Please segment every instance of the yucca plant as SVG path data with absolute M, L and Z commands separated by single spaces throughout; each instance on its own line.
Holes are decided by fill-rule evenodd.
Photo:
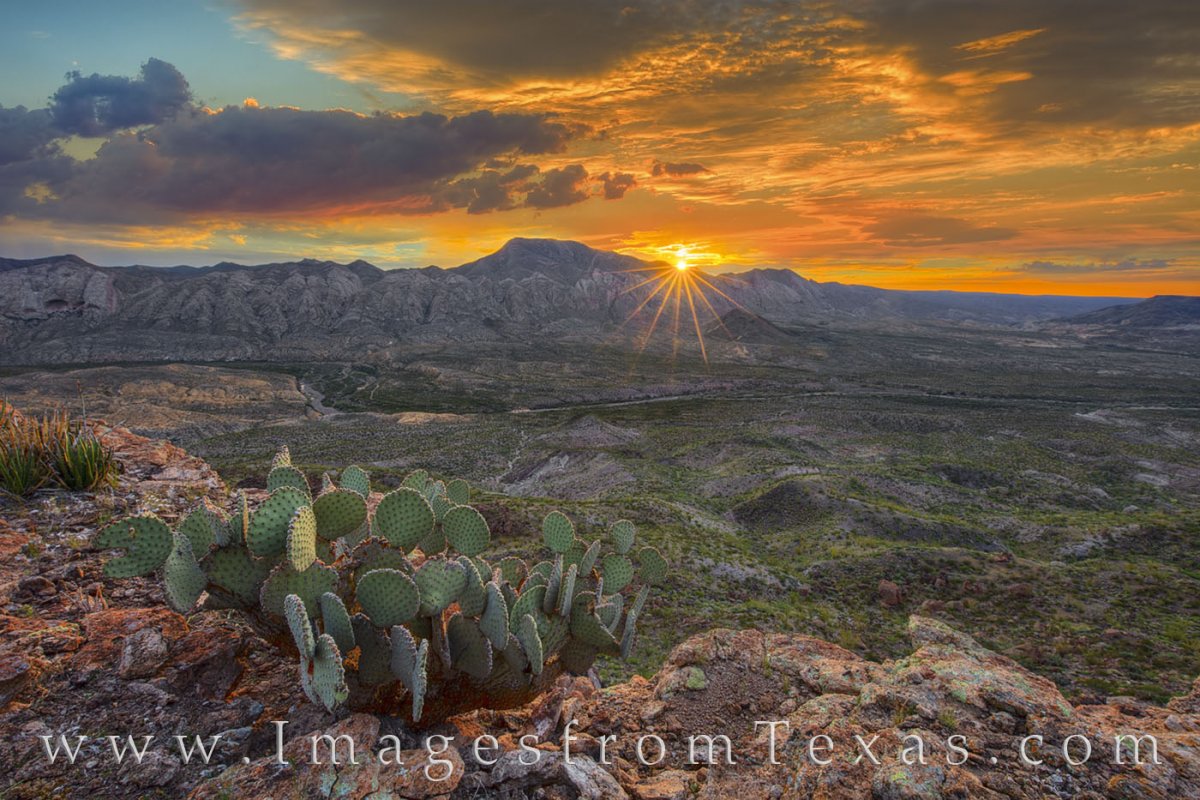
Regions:
M 104 485 L 112 485 L 116 474 L 116 463 L 112 453 L 101 441 L 85 420 L 74 420 L 63 410 L 55 410 L 40 417 L 22 416 L 5 401 L 0 400 L 0 489 L 10 495 L 24 497 L 52 482 L 72 491 L 93 491 Z
M 45 457 L 45 444 L 42 427 L 19 416 L 6 402 L 0 401 L 0 490 L 12 496 L 23 497 L 32 493 L 47 483 L 51 476 L 51 469 Z
M 113 485 L 116 473 L 116 463 L 112 453 L 100 440 L 85 419 L 75 423 L 60 409 L 43 418 L 46 457 L 55 479 L 63 488 L 74 491 L 93 491 L 105 485 Z

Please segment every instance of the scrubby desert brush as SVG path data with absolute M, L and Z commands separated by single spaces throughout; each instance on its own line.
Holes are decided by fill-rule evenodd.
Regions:
M 125 554 L 106 563 L 105 573 L 116 578 L 161 572 L 169 605 L 184 614 L 196 607 L 236 609 L 286 651 L 298 653 L 300 681 L 308 698 L 332 710 L 340 706 L 398 715 L 426 724 L 469 709 L 511 707 L 527 702 L 563 672 L 585 673 L 600 654 L 629 656 L 650 585 L 665 578 L 667 563 L 654 547 L 636 549 L 634 524 L 622 519 L 611 526 L 606 542 L 581 540 L 567 516 L 553 511 L 543 521 L 542 538 L 552 557 L 531 567 L 515 556 L 490 563 L 481 556 L 490 543 L 488 524 L 469 503 L 470 489 L 464 480 L 439 481 L 419 469 L 369 511 L 370 476 L 357 466 L 346 467 L 336 483 L 326 474 L 321 491 L 313 498 L 305 475 L 292 465 L 286 447 L 276 456 L 266 482 L 270 495 L 252 510 L 243 493 L 230 519 L 204 501 L 172 530 L 155 515 L 134 516 L 108 526 L 96 541 L 100 547 L 125 549 Z
M 47 485 L 55 485 L 71 491 L 93 491 L 112 482 L 117 472 L 116 462 L 110 450 L 101 442 L 85 419 L 75 419 L 59 408 L 41 416 L 24 416 L 0 399 L 0 490 L 12 496 L 24 497 Z

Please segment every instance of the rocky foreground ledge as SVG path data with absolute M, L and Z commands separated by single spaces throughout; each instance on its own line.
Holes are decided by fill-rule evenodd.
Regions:
M 827 642 L 805 636 L 716 629 L 679 645 L 655 677 L 600 689 L 590 678 L 563 679 L 534 705 L 512 712 L 477 712 L 416 735 L 389 719 L 357 714 L 336 720 L 303 699 L 292 665 L 231 615 L 206 611 L 186 619 L 165 609 L 158 586 L 151 579 L 109 584 L 89 540 L 111 515 L 147 505 L 169 518 L 203 495 L 224 503 L 225 489 L 211 468 L 176 448 L 116 429 L 106 433 L 125 467 L 117 492 L 99 496 L 47 496 L 26 507 L 0 506 L 0 788 L 3 798 L 93 797 L 296 798 L 558 798 L 741 798 L 1200 798 L 1200 684 L 1163 708 L 1116 697 L 1101 705 L 1071 706 L 1053 684 L 929 617 L 910 618 L 912 655 L 877 664 Z M 106 735 L 155 736 L 140 763 L 115 764 Z M 352 739 L 358 764 L 349 764 L 345 739 L 340 745 L 341 764 L 311 763 L 312 735 Z M 223 734 L 210 763 L 182 760 L 173 735 L 213 737 Z M 728 735 L 732 764 L 718 743 L 715 764 L 689 764 L 689 737 Z M 48 761 L 39 736 L 86 736 L 74 764 Z M 1125 740 L 1118 765 L 1113 740 L 1121 734 L 1155 738 L 1159 763 L 1153 764 L 1150 739 L 1142 738 L 1134 766 L 1133 740 Z M 424 735 L 450 736 L 444 754 L 431 757 Z M 282 764 L 275 761 L 275 720 L 286 720 Z M 701 738 L 696 755 L 702 763 L 709 753 Z M 523 736 L 539 756 L 520 749 Z

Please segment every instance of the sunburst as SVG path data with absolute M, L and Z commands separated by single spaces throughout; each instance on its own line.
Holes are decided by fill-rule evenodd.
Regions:
M 627 294 L 644 289 L 645 295 L 621 324 L 623 328 L 656 303 L 650 322 L 640 337 L 638 347 L 639 353 L 647 347 L 664 316 L 669 310 L 673 341 L 673 355 L 677 355 L 680 339 L 680 329 L 689 316 L 704 363 L 708 363 L 708 347 L 704 336 L 701 317 L 705 310 L 729 336 L 733 339 L 707 293 L 711 292 L 736 308 L 746 310 L 716 284 L 721 278 L 704 274 L 696 262 L 710 260 L 714 254 L 697 252 L 691 245 L 673 245 L 659 250 L 670 260 L 634 269 L 629 272 L 650 274 L 623 291 Z

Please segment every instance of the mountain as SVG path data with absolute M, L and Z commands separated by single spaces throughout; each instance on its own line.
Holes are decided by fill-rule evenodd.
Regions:
M 1161 328 L 1187 326 L 1200 326 L 1200 297 L 1171 295 L 1160 295 L 1135 303 L 1107 307 L 1070 317 L 1065 322 L 1082 325 L 1114 326 L 1132 328 Z
M 670 275 L 671 266 L 598 250 L 576 242 L 516 238 L 491 255 L 450 270 L 434 267 L 385 271 L 361 260 L 346 264 L 311 259 L 251 266 L 225 262 L 205 267 L 99 267 L 73 255 L 24 260 L 0 259 L 0 363 L 16 364 L 136 361 L 297 360 L 352 359 L 406 345 L 447 342 L 560 340 L 565 337 L 597 340 L 609 335 L 634 314 L 653 286 L 640 284 L 660 270 Z M 929 320 L 1011 325 L 1064 317 L 1132 301 L 1119 298 L 1037 297 L 976 293 L 896 291 L 813 281 L 784 269 L 757 269 L 742 273 L 704 276 L 726 296 L 707 290 L 713 313 L 721 316 L 739 307 L 778 325 L 840 320 L 863 324 Z M 658 307 L 656 297 L 626 327 L 635 331 Z
M 735 308 L 708 326 L 706 335 L 725 335 L 734 341 L 745 344 L 788 344 L 796 342 L 796 337 L 764 318 L 740 308 Z

